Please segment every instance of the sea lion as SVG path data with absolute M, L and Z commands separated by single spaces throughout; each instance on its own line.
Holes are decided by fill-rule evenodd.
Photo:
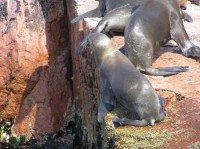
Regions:
M 105 115 L 115 107 L 117 102 L 132 113 L 136 114 L 138 118 L 136 119 L 121 118 L 117 117 L 118 118 L 113 118 L 113 122 L 118 122 L 116 123 L 138 126 L 154 125 L 154 122 L 158 122 L 164 119 L 165 113 L 163 106 L 163 99 L 158 97 L 158 96 L 153 88 L 150 83 L 145 76 L 138 71 L 126 56 L 119 51 L 112 43 L 109 37 L 104 34 L 100 33 L 91 33 L 87 38 L 87 44 L 92 47 L 92 49 L 96 64 L 100 74 L 100 79 L 102 88 L 102 92 L 101 99 L 98 111 L 98 121 L 101 122 L 103 121 Z M 113 94 L 115 96 L 117 101 L 113 98 Z
M 83 14 L 78 16 L 72 20 L 71 19 L 71 23 L 75 23 L 85 18 L 94 17 L 103 17 L 112 10 L 123 6 L 128 4 L 134 7 L 143 3 L 144 2 L 148 1 L 146 0 L 99 0 L 99 4 L 98 7 Z M 184 12 L 180 10 L 182 14 L 182 18 L 186 21 L 191 22 L 193 22 L 193 20 L 191 16 L 185 12 Z M 186 4 L 187 0 L 178 0 L 179 4 L 181 9 L 185 10 L 186 8 Z
M 123 34 L 125 26 L 129 19 L 131 15 L 131 10 L 134 12 L 139 6 L 135 6 L 137 7 L 133 8 L 130 5 L 126 5 L 115 9 L 114 9 L 107 14 L 99 23 L 96 28 L 91 32 L 94 33 L 103 33 L 107 35 L 111 35 L 111 36 Z M 163 75 L 161 76 L 167 75 L 171 75 L 187 71 L 187 67 L 185 66 L 174 66 L 172 67 L 167 67 L 152 69 L 154 68 L 149 69 L 151 68 L 147 69 L 150 71 L 146 74 L 153 75 Z M 81 44 L 79 46 L 77 50 L 77 54 L 83 53 L 82 52 L 83 49 L 84 51 L 86 44 L 87 46 L 87 37 L 85 37 Z M 140 69 L 138 70 L 140 70 L 145 73 L 146 72 Z M 145 59 L 142 57 L 141 55 L 141 59 Z M 154 70 L 154 73 L 152 73 L 152 70 Z M 118 23 L 120 20 L 120 24 Z M 114 14 L 119 14 L 117 15 Z M 151 74 L 150 72 L 151 69 Z M 135 9 L 133 10 L 131 9 Z
M 125 39 L 125 53 L 133 64 L 134 64 L 137 69 L 144 73 L 152 75 L 162 75 L 173 74 L 173 70 L 175 73 L 177 68 L 165 68 L 161 70 L 151 68 L 151 63 L 152 65 L 154 51 L 158 50 L 163 45 L 171 39 L 176 41 L 176 43 L 180 46 L 182 51 L 185 56 L 193 56 L 200 57 L 200 48 L 194 45 L 189 39 L 182 22 L 178 8 L 179 7 L 177 2 L 173 0 L 164 0 L 166 1 L 158 0 L 152 0 L 146 2 L 135 10 L 129 20 L 125 28 L 124 41 Z
M 109 11 L 102 19 L 98 24 L 92 31 L 92 33 L 103 33 L 110 36 L 111 37 L 118 35 L 119 36 L 123 36 L 124 34 L 124 30 L 126 25 L 128 21 L 131 16 L 132 12 L 138 8 L 142 3 L 141 1 L 140 4 L 136 5 L 135 4 L 133 8 L 133 6 L 129 4 L 123 5 L 120 7 L 115 8 Z M 189 20 L 189 16 L 187 16 L 188 21 Z M 180 14 L 183 15 L 183 13 Z M 84 39 L 83 42 L 84 44 Z
M 123 6 L 116 8 L 112 10 L 103 17 L 98 24 L 92 31 L 91 33 L 103 33 L 111 37 L 118 35 L 124 36 L 124 30 L 126 25 L 128 21 L 131 16 L 131 12 L 133 8 L 132 7 L 132 6 L 128 4 Z M 84 50 L 86 45 L 87 45 L 87 35 L 80 44 L 76 52 L 77 52 L 78 55 L 83 52 L 81 51 Z M 136 9 L 138 6 L 133 7 Z M 119 22 L 120 20 L 120 24 Z

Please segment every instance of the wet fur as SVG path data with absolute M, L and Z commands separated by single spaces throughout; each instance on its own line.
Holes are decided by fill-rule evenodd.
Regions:
M 138 126 L 154 125 L 154 122 L 158 122 L 164 119 L 165 113 L 163 106 L 163 102 L 160 102 L 159 98 L 155 91 L 146 77 L 137 70 L 125 55 L 122 54 L 119 50 L 115 48 L 111 41 L 106 35 L 99 33 L 92 33 L 87 38 L 87 44 L 92 47 L 93 52 L 96 64 L 97 67 L 100 73 L 101 87 L 102 87 L 101 92 L 101 99 L 98 111 L 98 121 L 102 122 L 104 117 L 107 113 L 107 112 L 111 111 L 115 108 L 117 103 L 119 103 L 129 111 L 136 114 L 140 118 L 136 119 L 120 118 L 113 118 L 113 122 L 118 122 L 116 123 Z M 117 97 L 117 101 L 114 100 L 113 96 Z

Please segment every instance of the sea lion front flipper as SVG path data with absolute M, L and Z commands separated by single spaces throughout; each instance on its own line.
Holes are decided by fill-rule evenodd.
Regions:
M 103 73 L 104 72 L 100 72 L 101 86 L 101 91 L 102 93 L 100 102 L 98 110 L 98 122 L 103 122 L 104 116 L 109 112 L 113 110 L 116 106 L 116 101 L 114 99 L 113 91 L 112 91 L 109 81 Z
M 181 19 L 175 19 L 177 20 L 171 19 L 170 21 L 171 31 L 170 29 L 171 39 L 174 40 L 181 48 L 181 50 L 186 57 L 191 56 L 196 57 L 200 57 L 200 47 L 199 47 L 195 45 L 191 42 L 185 29 L 183 23 L 179 20 Z M 172 13 L 172 17 L 171 15 L 172 19 L 173 17 L 177 17 L 177 14 L 176 13 Z
M 100 0 L 99 3 L 98 7 L 85 13 L 83 13 L 83 14 L 78 16 L 72 20 L 71 21 L 72 24 L 77 22 L 85 18 L 94 17 L 100 17 L 104 16 L 106 9 L 106 5 L 105 0 Z
M 72 25 L 73 24 L 80 21 L 80 20 L 84 20 L 82 19 L 87 18 L 93 16 L 95 13 L 96 9 L 94 9 L 92 10 L 82 14 L 71 20 Z
M 114 33 L 118 32 L 116 33 L 122 35 L 124 34 L 119 31 L 119 30 L 123 30 L 120 28 L 125 28 L 125 23 L 123 23 L 128 21 L 127 18 L 128 18 L 132 15 L 128 13 L 130 12 L 132 8 L 133 7 L 129 5 L 131 4 L 127 4 L 120 7 L 116 7 L 118 8 L 113 9 L 106 14 L 99 22 L 92 32 L 93 33 L 102 33 L 107 35 L 111 37 L 115 36 L 116 34 Z M 120 25 L 119 23 L 120 20 Z M 113 30 L 114 28 L 114 32 Z M 119 32 L 121 33 L 118 33 Z
M 81 55 L 86 48 L 87 44 L 88 46 L 88 41 L 87 40 L 88 36 L 87 35 L 79 45 L 77 49 L 76 48 L 76 53 L 77 55 Z
M 171 75 L 177 74 L 181 72 L 185 72 L 188 71 L 188 66 L 171 66 L 173 67 L 168 67 L 152 68 L 148 68 L 144 70 L 142 70 L 140 71 L 148 75 L 158 76 L 162 76 Z
M 188 48 L 189 47 L 181 49 L 183 53 L 183 55 L 187 56 L 188 58 L 189 56 L 196 57 L 200 57 L 200 47 L 194 45 L 192 46 Z
M 126 118 L 123 118 L 115 117 L 111 119 L 113 120 L 111 121 L 118 123 L 122 125 L 122 124 L 126 125 L 130 125 L 142 127 L 148 125 L 149 123 L 145 120 L 134 120 Z
M 100 103 L 98 109 L 98 117 L 97 115 L 98 122 L 101 122 L 99 123 L 103 122 L 105 115 L 109 112 L 106 108 L 105 105 L 104 105 L 102 100 L 100 100 Z
M 193 22 L 193 18 L 187 13 L 186 12 L 182 12 L 183 18 L 185 21 L 189 22 Z

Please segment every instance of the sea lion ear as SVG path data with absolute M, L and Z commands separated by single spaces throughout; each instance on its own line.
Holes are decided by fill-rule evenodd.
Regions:
M 137 8 L 141 5 L 137 5 L 133 7 L 131 11 L 131 15 Z

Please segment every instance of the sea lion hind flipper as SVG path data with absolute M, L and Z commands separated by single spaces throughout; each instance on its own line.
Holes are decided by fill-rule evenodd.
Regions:
M 170 67 L 160 67 L 156 69 L 161 70 L 162 70 L 170 72 L 184 72 L 188 71 L 189 66 L 172 66 Z
M 98 114 L 97 118 L 99 123 L 103 122 L 105 116 L 108 112 L 107 108 L 105 106 L 102 101 L 101 99 L 98 109 Z
M 161 76 L 174 75 L 179 73 L 188 71 L 188 66 L 171 66 L 173 67 L 168 67 L 152 68 L 148 68 L 144 70 L 142 70 L 140 71 L 148 75 L 159 76 Z
M 144 120 L 134 120 L 126 118 L 123 118 L 115 117 L 111 119 L 113 120 L 112 121 L 120 124 L 131 125 L 140 127 L 147 126 L 149 123 L 148 124 L 147 120 L 142 119 Z

